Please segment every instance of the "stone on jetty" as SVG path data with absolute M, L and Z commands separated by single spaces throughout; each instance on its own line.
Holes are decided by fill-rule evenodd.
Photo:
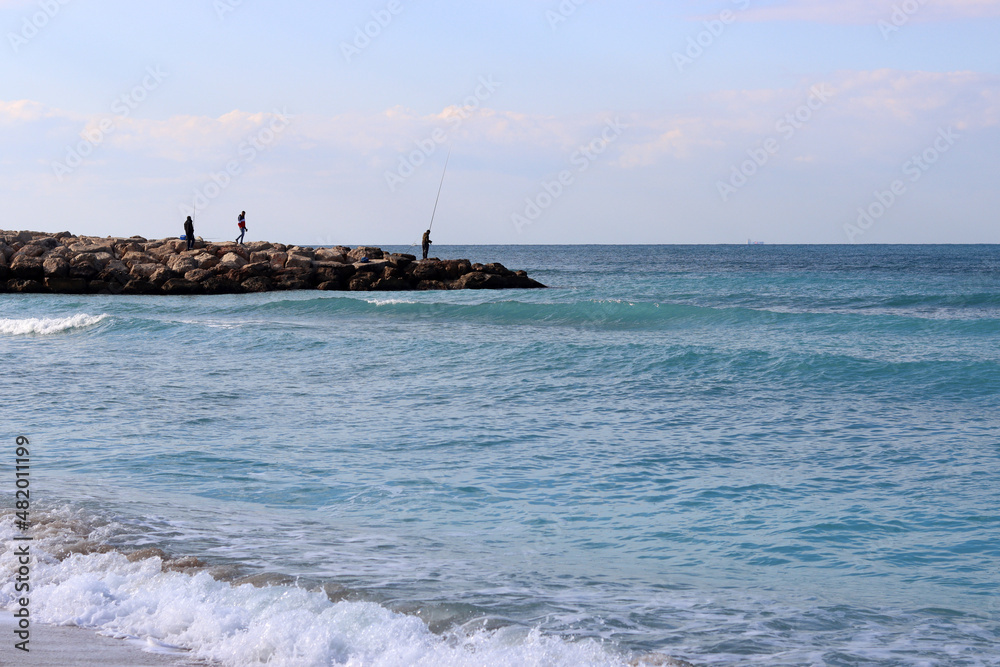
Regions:
M 142 237 L 120 238 L 78 237 L 66 232 L 55 233 L 0 231 L 0 293 L 32 293 L 172 295 L 253 293 L 281 290 L 374 291 L 544 288 L 523 271 L 511 271 L 499 263 L 473 264 L 468 260 L 417 260 L 413 255 L 388 253 L 377 247 L 313 248 L 262 242 L 244 244 L 196 242 L 193 250 L 186 250 L 186 242 L 176 239 L 148 240 Z

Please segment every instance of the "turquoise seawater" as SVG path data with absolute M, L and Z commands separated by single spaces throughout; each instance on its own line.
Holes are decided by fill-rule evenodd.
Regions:
M 439 256 L 501 262 L 551 286 L 537 291 L 393 293 L 286 293 L 208 297 L 0 296 L 0 349 L 4 390 L 0 498 L 11 507 L 14 437 L 32 440 L 32 500 L 48 526 L 42 546 L 54 555 L 83 536 L 105 548 L 39 564 L 36 618 L 146 638 L 231 665 L 624 664 L 653 652 L 701 665 L 1000 665 L 1000 246 L 658 246 L 434 247 Z M 118 554 L 149 546 L 274 584 L 257 589 L 238 578 L 160 571 L 158 558 L 126 560 Z M 12 520 L 8 512 L 0 523 L 0 607 L 12 605 Z

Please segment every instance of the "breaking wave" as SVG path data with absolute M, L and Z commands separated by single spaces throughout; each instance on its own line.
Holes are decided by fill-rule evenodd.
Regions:
M 91 327 L 109 318 L 108 314 L 93 316 L 85 314 L 78 314 L 73 316 L 61 318 L 52 318 L 0 319 L 0 334 L 11 335 L 52 335 L 75 329 Z

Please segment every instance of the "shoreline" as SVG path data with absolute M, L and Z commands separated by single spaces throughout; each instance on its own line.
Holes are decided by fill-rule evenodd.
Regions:
M 171 651 L 167 649 L 146 650 L 153 645 L 141 640 L 119 639 L 99 634 L 96 630 L 75 626 L 58 626 L 33 622 L 31 627 L 30 652 L 26 653 L 14 648 L 13 631 L 15 627 L 11 611 L 4 609 L 0 611 L 0 633 L 5 639 L 0 648 L 0 665 L 23 665 L 35 667 L 211 667 L 212 663 L 191 657 L 181 651 Z
M 372 246 L 320 248 L 292 246 L 264 241 L 244 244 L 206 242 L 199 238 L 191 243 L 175 238 L 159 239 L 77 236 L 67 232 L 0 231 L 0 293 L 20 293 L 162 295 L 232 294 L 298 290 L 344 291 L 410 291 L 480 289 L 533 289 L 546 287 L 521 271 L 513 271 L 498 263 L 479 264 L 466 259 L 441 260 L 436 257 L 418 261 L 414 255 L 388 252 Z

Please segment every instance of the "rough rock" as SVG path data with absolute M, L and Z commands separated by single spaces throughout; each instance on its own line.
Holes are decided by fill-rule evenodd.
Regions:
M 13 278 L 21 280 L 42 280 L 44 277 L 44 262 L 40 256 L 22 255 L 15 255 L 10 265 L 10 274 Z
M 248 260 L 236 252 L 229 252 L 223 256 L 218 265 L 219 270 L 228 270 L 239 269 L 247 265 Z
M 47 258 L 43 262 L 43 270 L 46 277 L 65 278 L 69 277 L 70 265 L 68 261 L 61 257 L 56 256 Z
M 173 278 L 164 283 L 161 289 L 164 294 L 173 295 L 187 295 L 196 294 L 201 291 L 200 285 L 182 278 Z
M 320 248 L 315 251 L 314 256 L 314 260 L 320 262 L 334 262 L 344 264 L 348 263 L 347 253 L 336 252 L 336 251 L 332 249 Z
M 249 293 L 269 292 L 275 288 L 272 280 L 265 276 L 255 276 L 249 278 L 242 283 L 243 290 Z
M 357 262 L 366 257 L 370 260 L 377 259 L 382 259 L 384 255 L 382 250 L 376 247 L 360 246 L 347 252 L 347 258 L 354 262 Z
M 377 247 L 361 246 L 353 249 L 343 246 L 318 249 L 265 242 L 237 245 L 231 242 L 209 244 L 198 238 L 194 250 L 187 250 L 186 242 L 175 239 L 148 240 L 137 236 L 126 238 L 75 236 L 66 231 L 55 234 L 27 231 L 0 231 L 0 292 L 32 293 L 36 292 L 145 295 L 160 294 L 178 295 L 259 292 L 278 290 L 386 290 L 506 289 L 544 287 L 522 271 L 512 271 L 498 263 L 474 264 L 467 260 L 417 260 L 413 254 L 385 253 Z
M 40 293 L 46 291 L 40 281 L 34 280 L 12 279 L 7 282 L 7 291 L 14 293 Z

